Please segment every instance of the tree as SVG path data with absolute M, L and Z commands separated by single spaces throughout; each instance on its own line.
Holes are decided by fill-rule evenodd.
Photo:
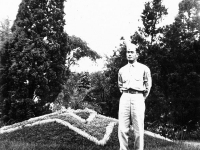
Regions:
M 77 51 L 74 55 L 74 57 L 78 60 L 82 57 L 90 57 L 94 62 L 97 59 L 101 58 L 99 54 L 97 54 L 97 52 L 91 49 L 86 42 L 87 41 L 85 41 L 80 38 L 73 35 L 74 36 L 69 36 L 69 44 L 71 49 L 81 48 L 78 50 L 80 51 Z
M 2 69 L 1 60 L 1 48 L 3 44 L 3 42 L 4 42 L 10 38 L 11 36 L 11 32 L 10 21 L 8 17 L 6 20 L 5 18 L 5 20 L 0 22 L 0 75 L 1 73 L 1 67 Z
M 90 76 L 88 72 L 82 72 L 80 73 L 71 73 L 70 76 L 65 85 L 65 87 L 63 91 L 66 98 L 67 99 L 64 99 L 65 106 L 75 109 L 81 109 L 88 108 L 88 107 L 97 111 L 98 113 L 99 111 L 92 106 L 94 105 L 91 105 L 91 98 L 93 102 L 93 98 L 90 94 L 90 92 L 93 88 L 91 86 Z
M 109 100 L 109 84 L 106 82 L 108 81 L 106 77 L 104 72 L 98 71 L 100 72 L 96 72 L 89 74 L 89 78 L 88 81 L 90 81 L 90 88 L 86 90 L 85 97 L 84 95 L 83 102 L 88 105 L 84 105 L 93 109 L 99 113 L 103 114 L 104 115 L 111 116 L 108 114 L 112 113 L 110 111 L 110 107 L 107 105 Z
M 142 19 L 143 26 L 138 28 L 138 31 L 135 32 L 135 34 L 131 36 L 132 42 L 133 43 L 138 45 L 138 48 L 139 56 L 138 60 L 149 67 L 151 71 L 153 83 L 150 94 L 147 99 L 146 102 L 147 107 L 146 113 L 146 117 L 145 122 L 154 122 L 156 120 L 161 120 L 160 117 L 162 117 L 163 112 L 165 112 L 167 107 L 166 99 L 164 98 L 165 94 L 163 89 L 161 88 L 166 86 L 161 79 L 160 70 L 161 70 L 160 59 L 166 55 L 162 55 L 166 53 L 165 52 L 161 50 L 162 46 L 162 44 L 160 40 L 163 34 L 163 27 L 159 27 L 159 24 L 162 20 L 165 15 L 167 15 L 167 10 L 163 4 L 162 5 L 162 0 L 151 0 L 153 1 L 146 2 L 144 6 L 144 9 L 141 16 L 141 21 Z
M 199 0 L 182 0 L 179 4 L 179 12 L 178 16 L 182 19 L 182 23 L 183 21 L 187 27 L 187 31 L 188 30 L 195 32 L 193 33 L 200 32 L 200 26 L 199 28 L 200 20 L 200 15 L 199 17 L 200 9 L 200 5 Z
M 118 50 L 114 52 L 113 56 L 109 58 L 107 58 L 107 69 L 106 71 L 91 73 L 92 74 L 86 73 L 81 73 L 79 74 L 75 73 L 71 73 L 71 76 L 65 85 L 65 89 L 64 91 L 65 95 L 70 95 L 66 97 L 70 98 L 69 99 L 69 104 L 68 106 L 75 109 L 88 107 L 95 110 L 99 113 L 109 116 L 117 118 L 118 117 L 118 113 L 119 99 L 121 95 L 121 94 L 118 88 L 117 81 L 117 76 L 119 68 L 120 68 L 127 63 L 126 56 L 126 48 L 123 42 Z
M 103 75 L 104 77 L 104 81 L 101 83 L 103 87 L 104 98 L 103 102 L 105 103 L 104 106 L 106 105 L 107 106 L 103 109 L 103 113 L 108 116 L 115 117 L 113 118 L 118 118 L 118 113 L 119 101 L 121 94 L 118 87 L 118 72 L 120 68 L 127 64 L 126 53 L 126 47 L 124 42 L 124 38 L 122 36 L 121 41 L 122 41 L 118 49 L 115 51 L 114 52 L 113 56 L 107 58 L 107 62 L 106 67 L 108 68 L 104 71 Z
M 146 127 L 157 130 L 157 128 L 154 123 L 152 127 L 147 123 L 157 122 L 159 126 L 162 126 L 162 131 L 170 127 L 173 131 L 178 126 L 190 129 L 194 129 L 194 127 L 199 121 L 199 101 L 199 79 L 199 53 L 199 16 L 196 15 L 199 13 L 199 4 L 196 0 L 192 1 L 184 0 L 179 4 L 179 12 L 173 24 L 158 28 L 160 32 L 155 32 L 154 27 L 149 27 L 148 24 L 149 20 L 148 17 L 143 17 L 143 28 L 139 28 L 139 32 L 136 32 L 132 37 L 132 42 L 139 45 L 140 55 L 140 61 L 146 64 L 150 67 L 152 73 L 153 83 L 152 89 L 148 99 L 146 102 L 147 107 L 146 116 Z M 165 137 L 167 132 L 163 131 L 161 132 Z M 151 14 L 147 12 L 152 9 L 146 9 L 146 14 Z M 148 39 L 149 35 L 151 38 L 150 42 Z
M 141 17 L 144 27 L 145 28 L 139 28 L 139 31 L 143 33 L 145 37 L 149 37 L 150 35 L 151 42 L 150 40 L 151 45 L 156 39 L 156 35 L 157 37 L 158 33 L 162 33 L 162 28 L 156 26 L 160 23 L 161 19 L 162 21 L 163 16 L 168 14 L 167 11 L 167 10 L 163 4 L 162 6 L 162 0 L 154 0 L 150 2 L 145 2 L 145 7 L 142 13 Z
M 168 93 L 168 98 L 172 108 L 170 113 L 171 121 L 182 126 L 187 126 L 188 129 L 194 129 L 195 125 L 196 125 L 200 118 L 199 113 L 200 104 L 198 99 L 200 98 L 199 90 L 200 84 L 199 64 L 200 60 L 199 42 L 200 38 L 199 33 L 199 29 L 200 23 L 198 13 L 200 4 L 198 4 L 196 0 L 192 1 L 184 0 L 179 4 L 179 13 L 175 19 L 175 22 L 171 25 L 167 26 L 164 30 L 164 38 L 162 39 L 163 45 L 163 51 L 167 51 L 166 55 L 169 60 L 163 59 L 168 65 L 164 70 L 164 64 L 161 72 L 163 76 L 167 82 L 165 91 Z
M 68 44 L 68 36 L 64 31 L 65 20 L 63 19 L 64 15 L 64 0 L 22 0 L 16 18 L 12 27 L 13 37 L 4 44 L 2 50 L 1 62 L 3 66 L 3 70 L 1 76 L 2 81 L 1 92 L 4 98 L 3 105 L 4 103 L 3 116 L 3 121 L 8 124 L 24 120 L 34 116 L 38 116 L 47 113 L 48 108 L 47 104 L 54 101 L 62 89 L 63 84 L 67 75 L 65 65 L 66 56 L 70 51 Z M 35 97 L 37 97 L 37 101 L 34 101 Z
M 4 41 L 8 40 L 11 36 L 11 32 L 10 21 L 8 17 L 6 20 L 5 18 L 5 20 L 0 22 L 0 49 Z
M 96 61 L 96 59 L 98 59 L 102 57 L 95 51 L 91 49 L 85 41 L 80 38 L 73 35 L 74 36 L 69 36 L 69 46 L 71 50 L 69 55 L 67 57 L 66 61 L 66 65 L 69 71 L 71 66 L 72 65 L 76 64 L 77 61 L 84 57 L 89 57 L 91 60 Z
M 71 50 L 68 54 L 66 60 L 66 64 L 65 62 L 66 69 L 69 75 L 67 79 L 66 78 L 66 83 L 64 84 L 64 88 L 62 91 L 62 92 L 64 95 L 63 105 L 67 107 L 69 106 L 70 107 L 75 108 L 73 109 L 83 108 L 81 103 L 86 95 L 87 95 L 87 91 L 89 87 L 90 88 L 89 84 L 90 84 L 89 80 L 87 80 L 89 73 L 83 74 L 84 73 L 78 74 L 70 71 L 72 65 L 76 64 L 81 58 L 85 57 L 89 57 L 92 61 L 97 61 L 95 60 L 101 58 L 101 57 L 98 53 L 91 49 L 85 41 L 80 38 L 73 35 L 74 36 L 69 36 L 69 46 Z M 83 90 L 84 88 L 81 90 L 80 86 L 85 87 L 87 90 Z M 82 84 L 78 83 L 81 82 L 82 82 Z
M 11 36 L 11 31 L 10 22 L 9 18 L 6 19 L 0 22 L 0 74 L 2 74 L 1 72 L 2 68 L 1 59 L 1 48 L 3 44 L 3 42 L 4 42 L 10 38 Z M 2 101 L 2 96 L 0 92 L 0 101 Z M 0 106 L 0 111 L 2 108 L 2 103 Z M 1 84 L 1 79 L 0 81 L 0 86 Z

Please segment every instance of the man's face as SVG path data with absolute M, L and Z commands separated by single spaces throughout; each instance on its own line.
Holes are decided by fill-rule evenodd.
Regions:
M 127 60 L 130 61 L 135 61 L 137 59 L 138 55 L 136 52 L 136 48 L 133 44 L 128 46 L 127 45 L 126 57 L 127 55 Z

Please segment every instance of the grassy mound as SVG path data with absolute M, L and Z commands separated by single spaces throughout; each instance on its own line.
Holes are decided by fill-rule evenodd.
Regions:
M 0 150 L 112 150 L 119 150 L 118 132 L 118 124 L 116 119 L 110 118 L 97 114 L 95 112 L 85 109 L 87 110 L 81 110 L 75 111 L 73 110 L 54 113 L 47 115 L 35 118 L 30 119 L 26 121 L 8 126 L 0 128 Z M 153 137 L 151 136 L 145 135 L 145 150 L 184 150 L 195 150 L 200 149 L 194 147 L 183 145 Z M 134 137 L 132 132 L 129 142 L 129 146 L 133 149 L 133 145 Z

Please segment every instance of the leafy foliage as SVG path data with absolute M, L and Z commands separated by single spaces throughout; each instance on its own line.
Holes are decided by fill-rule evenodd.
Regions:
M 108 59 L 107 64 L 107 70 L 103 73 L 105 73 L 107 90 L 106 91 L 106 96 L 107 94 L 106 101 L 106 105 L 108 106 L 108 110 L 106 115 L 108 115 L 115 118 L 118 118 L 118 113 L 119 101 L 121 94 L 118 87 L 118 72 L 120 68 L 127 64 L 126 53 L 126 47 L 124 43 L 120 44 L 120 45 L 119 49 L 115 51 L 112 57 Z M 121 39 L 123 42 L 123 37 Z
M 1 48 L 4 42 L 10 38 L 11 36 L 11 32 L 10 21 L 9 18 L 6 19 L 5 20 L 0 22 L 0 75 L 2 74 L 1 70 L 2 72 L 1 56 L 2 54 L 1 50 L 2 50 Z M 0 100 L 1 102 L 3 98 L 1 92 L 0 95 Z M 0 105 L 0 111 L 1 113 L 2 106 L 2 102 Z M 0 86 L 2 81 L 3 80 L 0 80 Z
M 5 20 L 0 22 L 0 48 L 2 44 L 2 43 L 10 38 L 11 34 L 10 21 L 8 17 L 6 20 L 5 18 Z
M 1 88 L 1 92 L 4 98 L 3 105 L 4 103 L 3 118 L 4 122 L 10 123 L 47 113 L 48 107 L 47 103 L 53 102 L 62 88 L 66 76 L 65 61 L 67 53 L 69 53 L 70 49 L 68 45 L 68 35 L 64 31 L 65 20 L 63 19 L 64 15 L 64 0 L 54 1 L 56 0 L 23 0 L 20 5 L 16 19 L 12 27 L 13 37 L 3 45 L 1 58 L 1 62 L 3 66 L 3 70 L 1 76 L 2 83 Z M 20 106 L 26 106 L 27 100 L 32 104 L 32 108 L 28 109 Z M 25 111 L 26 116 L 18 115 Z M 38 97 L 38 101 L 34 103 L 35 97 Z
M 97 54 L 97 52 L 88 47 L 87 43 L 83 40 L 80 38 L 73 35 L 74 36 L 70 36 L 69 38 L 69 42 L 71 49 L 75 49 L 78 48 L 80 49 L 75 52 L 77 53 L 74 53 L 74 57 L 78 60 L 82 57 L 86 57 L 86 56 L 91 58 L 94 62 L 95 60 L 100 58 L 100 56 L 101 55 Z
M 83 109 L 84 107 L 84 103 L 83 101 L 85 97 L 87 94 L 87 92 L 90 87 L 90 82 L 88 76 L 89 75 L 86 71 L 85 73 L 71 73 L 69 77 L 69 78 L 64 86 L 64 88 L 63 92 L 65 96 L 64 101 L 66 107 L 69 107 L 75 109 Z
M 165 124 L 170 124 L 170 126 L 175 127 L 177 126 L 181 128 L 187 129 L 188 132 L 195 129 L 195 124 L 197 124 L 200 118 L 199 111 L 200 104 L 198 100 L 200 96 L 199 93 L 200 82 L 199 66 L 200 56 L 199 45 L 200 47 L 199 28 L 200 24 L 198 15 L 199 11 L 199 5 L 196 0 L 192 1 L 184 0 L 179 5 L 179 13 L 175 19 L 174 23 L 155 30 L 155 26 L 151 27 L 147 26 L 147 22 L 151 22 L 148 17 L 143 18 L 143 23 L 144 27 L 139 29 L 140 32 L 136 32 L 132 37 L 132 42 L 139 45 L 140 55 L 140 60 L 149 66 L 152 72 L 153 86 L 149 98 L 146 102 L 147 103 L 146 120 L 148 122 L 157 122 L 158 124 L 154 126 L 156 131 L 157 126 L 162 126 L 162 131 L 169 127 Z M 147 7 L 144 8 L 147 15 L 147 11 L 152 11 Z M 150 35 L 151 41 L 146 40 Z M 146 128 L 151 128 L 147 123 Z M 149 29 L 154 29 L 150 33 Z M 156 32 L 159 30 L 163 32 Z M 163 11 L 166 9 L 160 9 Z
M 122 41 L 118 50 L 116 50 L 111 58 L 107 58 L 107 65 L 106 63 L 107 69 L 104 71 L 100 72 L 96 72 L 89 75 L 89 79 L 91 83 L 91 87 L 87 90 L 85 98 L 83 100 L 85 101 L 94 109 L 98 112 L 107 116 L 112 116 L 110 117 L 118 118 L 118 113 L 119 101 L 121 94 L 119 90 L 117 82 L 118 82 L 118 70 L 127 63 L 126 56 L 126 47 Z M 123 42 L 123 37 L 122 40 Z
M 95 51 L 91 49 L 85 41 L 80 38 L 73 35 L 74 36 L 69 36 L 69 46 L 71 50 L 69 55 L 67 56 L 66 61 L 66 65 L 68 68 L 69 70 L 72 65 L 76 64 L 77 61 L 84 57 L 88 57 L 93 61 L 97 61 L 95 60 L 101 58 L 101 56 Z
M 145 28 L 139 28 L 139 29 L 145 36 L 146 37 L 150 36 L 151 38 L 151 43 L 155 41 L 155 38 L 158 33 L 162 33 L 162 28 L 155 27 L 157 26 L 162 19 L 163 16 L 168 14 L 167 11 L 167 10 L 163 4 L 162 6 L 162 0 L 154 0 L 150 2 L 145 2 L 145 7 L 142 13 L 141 17 L 144 27 Z

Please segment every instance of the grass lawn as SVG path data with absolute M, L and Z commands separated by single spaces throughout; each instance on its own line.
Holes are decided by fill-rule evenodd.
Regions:
M 118 129 L 117 120 L 111 118 L 107 118 L 101 115 L 97 115 L 89 122 L 83 122 L 68 113 L 60 113 L 48 115 L 42 118 L 34 119 L 30 120 L 10 126 L 6 128 L 1 128 L 0 141 L 0 150 L 119 150 L 119 145 L 117 131 Z M 145 150 L 196 150 L 200 149 L 200 148 L 185 145 L 167 141 L 150 136 L 145 135 Z M 78 132 L 71 129 L 70 126 L 67 126 L 55 121 L 49 122 L 42 124 L 33 124 L 39 121 L 44 121 L 48 119 L 59 119 L 70 124 L 74 127 L 78 129 L 99 140 L 103 139 L 105 134 L 107 133 L 107 126 L 112 122 L 116 122 L 107 142 L 103 145 L 98 145 L 93 141 L 79 134 Z M 92 114 L 86 110 L 73 113 L 84 119 L 86 119 Z M 129 146 L 133 149 L 133 143 L 134 137 L 132 132 L 129 142 Z M 7 131 L 12 129 L 14 127 L 21 127 L 14 131 L 7 132 L 3 133 L 2 131 L 7 129 Z M 29 126 L 25 125 L 29 124 Z

